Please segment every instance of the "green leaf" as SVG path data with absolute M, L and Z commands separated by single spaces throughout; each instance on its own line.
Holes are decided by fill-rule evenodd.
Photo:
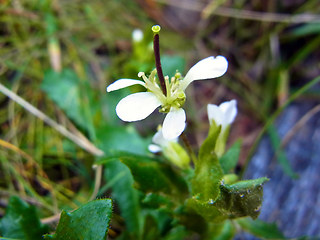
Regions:
M 157 162 L 148 161 L 143 158 L 129 157 L 121 157 L 119 160 L 128 166 L 134 178 L 135 182 L 135 187 L 140 190 L 144 192 L 158 192 L 171 193 L 171 183 L 169 179 L 164 175 L 161 168 Z
M 217 126 L 213 123 L 210 128 L 208 136 L 204 141 L 201 147 L 200 147 L 198 159 L 195 164 L 194 176 L 192 180 L 192 191 L 193 197 L 187 200 L 187 206 L 194 210 L 208 221 L 221 221 L 227 218 L 213 205 L 220 194 L 220 187 L 223 175 L 223 171 L 218 160 L 217 156 L 214 151 L 216 144 L 218 138 L 221 131 L 221 126 Z
M 172 228 L 164 238 L 164 240 L 182 240 L 186 239 L 189 235 L 189 234 L 185 228 L 186 227 L 181 226 L 177 226 L 177 227 Z
M 260 237 L 264 239 L 286 239 L 281 231 L 280 231 L 275 223 L 267 223 L 261 220 L 257 219 L 258 220 L 253 220 L 246 218 L 244 219 L 238 219 L 237 221 L 242 228 L 252 234 L 258 237 Z
M 121 216 L 125 219 L 126 225 L 128 232 L 136 237 L 140 236 L 141 224 L 141 218 L 140 205 L 138 197 L 138 191 L 133 187 L 134 181 L 131 173 L 128 167 L 123 163 L 117 160 L 116 156 L 122 156 L 114 154 L 123 151 L 139 154 L 143 154 L 147 153 L 147 149 L 148 143 L 138 135 L 134 128 L 130 127 L 128 128 L 121 126 L 107 126 L 101 127 L 97 132 L 97 141 L 98 145 L 110 158 L 105 157 L 96 162 L 99 164 L 104 164 L 105 168 L 104 176 L 108 185 L 112 190 L 112 196 L 119 206 Z M 113 157 L 112 161 L 109 160 Z M 126 237 L 126 234 L 122 235 Z
M 300 26 L 295 27 L 292 31 L 293 36 L 298 37 L 305 37 L 306 35 L 315 34 L 319 34 L 320 32 L 320 25 L 317 23 L 306 23 Z
M 147 216 L 152 216 L 157 226 L 157 228 L 161 236 L 165 235 L 173 226 L 175 223 L 174 219 L 173 221 L 174 213 L 173 209 L 169 209 L 165 206 L 161 206 L 158 208 L 153 209 L 151 208 L 145 208 L 145 206 L 144 205 L 143 213 L 145 217 L 144 220 L 144 226 L 146 225 L 146 221 L 148 221 Z
M 209 157 L 214 154 L 214 150 L 217 143 L 217 141 L 221 132 L 221 126 L 218 126 L 213 122 L 210 127 L 208 136 L 204 141 L 201 146 L 199 150 L 199 161 L 204 161 L 209 155 Z
M 179 176 L 175 170 L 168 164 L 162 162 L 158 162 L 151 158 L 135 155 L 137 156 L 131 156 L 121 157 L 120 161 L 126 164 L 129 168 L 135 180 L 135 186 L 142 191 L 147 192 L 161 192 L 169 194 L 180 193 L 178 194 L 181 198 L 182 196 L 188 193 L 188 189 L 187 185 L 181 176 Z
M 236 230 L 233 224 L 229 221 L 225 221 L 221 230 L 219 234 L 214 240 L 231 240 L 233 239 L 236 232 Z
M 114 155 L 114 151 L 123 151 L 138 154 L 145 154 L 149 153 L 147 150 L 148 146 L 148 142 L 140 137 L 134 128 L 130 127 L 116 126 L 112 126 L 106 125 L 98 129 L 97 134 L 97 143 L 99 147 L 105 152 L 107 156 L 110 155 Z
M 265 178 L 259 178 L 259 179 L 240 181 L 234 184 L 230 185 L 225 184 L 220 186 L 221 194 L 218 200 L 214 204 L 218 209 L 230 218 L 235 218 L 240 217 L 249 216 L 254 219 L 257 218 L 260 213 L 262 203 L 263 195 L 263 189 L 262 185 L 269 179 Z
M 192 209 L 198 214 L 204 218 L 205 220 L 209 222 L 220 223 L 229 217 L 221 211 L 214 205 L 214 201 L 202 201 L 195 198 L 197 197 L 195 197 L 187 200 L 187 207 Z
M 281 148 L 281 140 L 274 126 L 272 124 L 268 129 L 268 133 L 270 137 L 271 143 L 276 153 L 276 155 L 278 162 L 281 166 L 285 174 L 286 174 L 292 178 L 295 179 L 299 177 L 300 176 L 296 173 L 295 173 L 290 164 L 288 159 L 287 158 L 285 153 Z
M 161 195 L 153 193 L 147 193 L 142 202 L 145 207 L 148 207 L 156 209 L 162 207 L 160 206 L 164 206 L 171 207 L 173 204 L 168 197 Z
M 105 240 L 109 227 L 109 223 L 111 218 L 112 212 L 112 203 L 111 199 L 100 199 L 89 202 L 78 209 L 72 212 L 68 212 L 64 211 L 61 214 L 60 220 L 55 234 L 51 235 L 46 235 L 44 239 L 65 240 L 80 240 L 84 239 L 97 240 Z
M 149 215 L 147 215 L 145 221 L 143 236 L 143 239 L 146 240 L 159 240 L 161 239 L 159 231 L 156 220 L 155 220 L 153 216 Z
M 179 56 L 163 55 L 161 58 L 162 67 L 166 76 L 167 74 L 169 77 L 169 78 L 174 76 L 177 70 L 181 73 L 183 73 L 185 68 L 186 63 L 184 58 Z
M 211 223 L 209 226 L 209 230 L 207 234 L 206 240 L 232 240 L 236 232 L 236 230 L 233 224 L 228 220 L 227 220 L 222 223 L 217 224 L 215 223 Z
M 126 165 L 117 160 L 112 160 L 114 161 L 109 161 L 104 164 L 105 168 L 104 175 L 106 180 L 114 183 L 110 186 L 112 190 L 112 197 L 114 201 L 118 204 L 120 211 L 121 216 L 125 219 L 126 227 L 129 232 L 138 236 L 140 235 L 140 229 L 141 223 L 140 216 L 141 216 L 139 200 L 138 195 L 138 191 L 133 188 L 134 181 L 132 175 L 130 171 Z M 117 176 L 121 176 L 120 178 Z
M 224 173 L 224 174 L 228 174 L 229 172 L 235 168 L 238 162 L 241 148 L 241 140 L 237 140 L 232 146 L 219 160 Z
M 246 180 L 240 181 L 234 184 L 226 186 L 233 191 L 237 192 L 244 191 L 249 192 L 247 191 L 253 189 L 257 187 L 260 187 L 269 180 L 268 178 L 264 177 L 262 177 L 262 178 Z
M 231 185 L 223 184 L 220 185 L 220 194 L 218 198 L 214 201 L 210 199 L 206 201 L 200 199 L 196 196 L 192 198 L 187 200 L 187 206 L 193 209 L 208 221 L 218 223 L 228 218 L 236 218 L 240 217 L 249 216 L 255 219 L 259 215 L 262 203 L 263 191 L 262 185 L 269 180 L 266 178 L 258 178 L 260 179 L 241 181 Z
M 93 125 L 91 119 L 93 112 L 100 110 L 99 104 L 95 103 L 95 104 L 89 102 L 93 100 L 93 92 L 88 83 L 80 80 L 74 71 L 70 69 L 65 69 L 59 73 L 52 70 L 46 72 L 42 83 L 41 87 L 56 104 L 63 110 L 64 110 L 68 117 L 71 119 L 81 127 L 91 133 Z
M 221 181 L 224 181 L 225 184 L 231 184 L 235 183 L 239 181 L 239 176 L 233 173 L 229 173 L 231 174 L 226 174 L 223 176 L 223 180 Z
M 57 31 L 57 21 L 55 17 L 51 13 L 47 13 L 45 16 L 46 30 L 47 37 L 49 37 L 50 39 L 50 37 L 54 36 L 54 35 Z
M 126 164 L 130 170 L 134 178 L 135 182 L 135 187 L 140 190 L 144 192 L 162 192 L 168 194 L 175 194 L 181 198 L 188 193 L 188 188 L 186 183 L 182 177 L 178 175 L 178 174 L 170 165 L 147 156 L 137 155 L 123 152 L 112 157 L 105 158 L 105 162 L 115 158 Z M 103 160 L 102 160 L 97 163 L 103 163 Z
M 180 207 L 175 210 L 175 215 L 178 219 L 179 220 L 179 224 L 181 224 L 186 227 L 187 231 L 193 231 L 202 234 L 207 231 L 208 227 L 207 221 L 201 216 L 200 215 L 192 205 L 195 203 L 192 198 L 186 201 L 186 205 Z
M 0 224 L 0 232 L 3 237 L 17 239 L 29 240 L 33 240 L 42 239 L 43 234 L 48 233 L 48 226 L 41 224 L 39 217 L 34 206 L 31 206 L 19 198 L 15 196 L 10 198 L 8 207 L 7 207 L 5 216 L 1 219 Z
M 198 160 L 195 165 L 195 174 L 192 180 L 192 188 L 193 194 L 196 198 L 198 200 L 206 202 L 213 202 L 218 198 L 220 190 L 219 188 L 223 176 L 223 172 L 218 159 L 214 151 L 217 139 L 219 135 L 221 130 L 221 126 L 219 127 L 215 127 L 214 129 L 211 127 L 209 135 L 204 141 L 199 151 L 199 155 Z

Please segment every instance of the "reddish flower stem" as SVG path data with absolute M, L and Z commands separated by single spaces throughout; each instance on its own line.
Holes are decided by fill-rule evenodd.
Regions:
M 160 56 L 159 38 L 159 34 L 154 34 L 153 46 L 154 48 L 155 61 L 156 65 L 157 73 L 159 80 L 162 91 L 165 96 L 167 96 L 167 91 L 164 77 L 161 65 Z

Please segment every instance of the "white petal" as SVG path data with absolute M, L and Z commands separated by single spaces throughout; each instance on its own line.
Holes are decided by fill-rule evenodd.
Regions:
M 121 120 L 130 122 L 133 121 L 138 121 L 144 119 L 152 113 L 157 107 L 161 105 L 161 103 L 158 99 L 153 93 L 149 92 L 138 92 L 140 93 L 135 93 L 128 96 L 124 98 L 120 101 L 116 107 L 116 112 L 118 116 Z
M 170 111 L 165 118 L 163 124 L 162 132 L 165 139 L 171 140 L 176 138 L 180 136 L 180 134 L 184 131 L 186 124 L 186 116 L 185 112 L 182 108 L 178 109 L 174 108 L 171 108 Z
M 217 125 L 222 125 L 224 122 L 224 114 L 218 106 L 213 104 L 208 104 L 207 107 L 208 117 L 210 125 L 214 120 Z
M 236 100 L 232 100 L 223 103 L 219 105 L 219 107 L 224 114 L 224 116 L 226 124 L 231 124 L 234 120 L 237 114 L 237 108 L 236 104 L 237 104 Z
M 153 135 L 152 142 L 158 145 L 162 146 L 166 145 L 167 141 L 168 140 L 164 139 L 162 132 L 162 129 L 158 130 L 154 136 Z
M 106 90 L 109 92 L 124 88 L 130 86 L 134 85 L 139 84 L 145 87 L 145 83 L 143 81 L 132 79 L 120 79 L 118 80 L 117 80 L 108 86 Z
M 197 63 L 189 70 L 184 79 L 181 83 L 183 90 L 193 81 L 195 80 L 210 79 L 222 76 L 227 70 L 228 66 L 228 62 L 225 57 L 221 56 L 214 57 L 212 56 L 202 60 Z
M 148 150 L 153 153 L 161 152 L 162 150 L 163 149 L 159 146 L 154 144 L 150 144 L 148 147 Z
M 178 138 L 171 139 L 169 140 L 164 138 L 162 128 L 160 128 L 154 136 L 153 135 L 152 142 L 162 147 L 164 147 L 168 145 L 170 141 L 171 142 L 177 142 L 178 140 Z

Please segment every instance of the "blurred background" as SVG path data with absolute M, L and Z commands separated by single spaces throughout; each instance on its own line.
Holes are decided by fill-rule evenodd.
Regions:
M 196 150 L 205 137 L 208 130 L 206 107 L 208 103 L 219 104 L 226 100 L 237 99 L 239 113 L 231 130 L 230 145 L 240 138 L 242 143 L 241 157 L 237 168 L 239 173 L 246 178 L 268 177 L 272 179 L 265 187 L 265 198 L 261 218 L 270 222 L 276 222 L 288 237 L 296 237 L 305 235 L 320 236 L 319 223 L 320 216 L 319 165 L 319 129 L 320 93 L 319 89 L 320 61 L 320 3 L 316 0 L 251 1 L 209 0 L 108 0 L 51 0 L 0 0 L 0 119 L 0 216 L 4 215 L 9 196 L 16 195 L 40 207 L 42 218 L 50 222 L 47 218 L 60 212 L 60 209 L 73 209 L 88 201 L 94 189 L 94 172 L 92 166 L 97 156 L 112 149 L 146 152 L 150 139 L 163 119 L 162 114 L 156 114 L 138 123 L 126 124 L 120 121 L 114 111 L 116 103 L 131 91 L 139 91 L 137 87 L 106 94 L 106 86 L 119 78 L 137 78 L 137 72 L 144 71 L 147 75 L 154 67 L 151 25 L 161 24 L 160 42 L 162 62 L 164 74 L 171 76 L 178 70 L 183 74 L 196 62 L 208 56 L 224 55 L 229 61 L 228 71 L 223 77 L 212 80 L 194 82 L 188 89 L 186 107 L 188 124 L 186 133 Z M 111 181 L 104 180 L 97 196 L 110 196 Z M 118 175 L 106 170 L 109 179 L 115 179 Z M 248 235 L 240 234 L 239 239 L 250 239 Z

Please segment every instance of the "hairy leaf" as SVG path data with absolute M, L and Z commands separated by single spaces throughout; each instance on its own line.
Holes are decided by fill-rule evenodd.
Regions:
M 209 136 L 205 140 L 202 145 L 199 151 L 199 155 L 198 160 L 195 165 L 195 172 L 194 177 L 192 181 L 192 188 L 193 194 L 197 200 L 210 202 L 214 202 L 218 198 L 220 190 L 219 188 L 223 176 L 223 172 L 218 159 L 214 151 L 217 139 L 221 131 L 221 127 L 217 127 L 212 125 L 210 131 Z
M 105 240 L 107 234 L 112 213 L 112 203 L 111 199 L 100 199 L 89 202 L 78 209 L 72 212 L 68 212 L 64 211 L 61 214 L 60 220 L 55 234 L 51 235 L 46 235 L 44 239 L 63 240 L 80 240 L 84 239 L 97 240 Z
M 252 217 L 253 219 L 257 218 L 260 213 L 262 203 L 263 193 L 263 189 L 262 185 L 269 180 L 266 178 L 260 178 L 258 179 L 241 181 L 234 184 L 230 185 L 225 184 L 220 186 L 221 191 L 221 195 L 217 201 L 214 205 L 222 212 L 230 218 L 234 218 L 248 216 Z
M 263 191 L 262 185 L 269 180 L 266 178 L 258 178 L 260 179 L 241 181 L 231 185 L 223 184 L 220 185 L 220 194 L 216 201 L 210 200 L 204 201 L 195 197 L 188 199 L 187 205 L 193 209 L 208 221 L 211 221 L 216 223 L 220 222 L 225 219 L 229 218 L 231 219 L 240 217 L 249 216 L 254 219 L 257 218 L 260 213 L 262 203 Z
M 202 201 L 195 198 L 191 198 L 187 200 L 187 207 L 188 207 L 192 209 L 198 214 L 203 217 L 206 221 L 217 223 L 219 223 L 223 221 L 229 217 L 221 211 L 215 206 L 214 201 Z

